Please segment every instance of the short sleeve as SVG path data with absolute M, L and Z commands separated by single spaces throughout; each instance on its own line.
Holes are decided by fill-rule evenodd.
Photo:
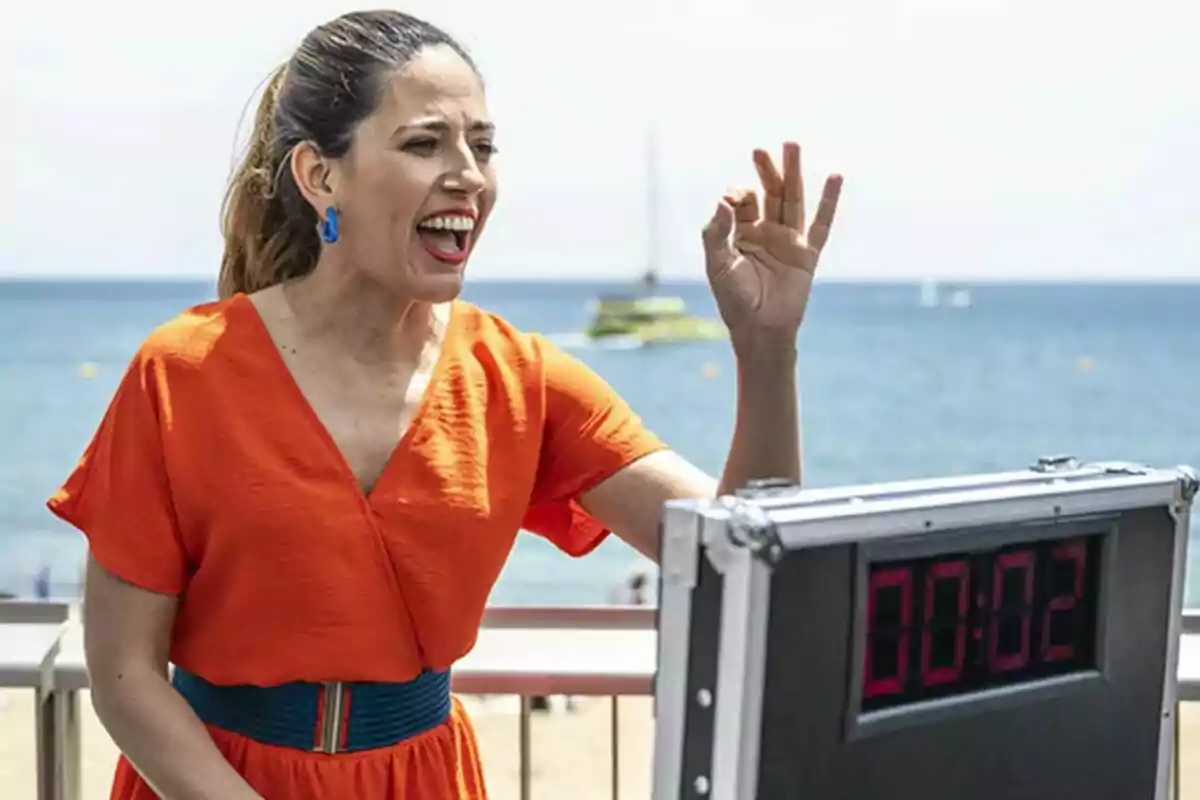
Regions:
M 595 549 L 609 533 L 600 522 L 586 512 L 578 502 L 580 496 L 630 464 L 649 454 L 666 449 L 666 445 L 646 428 L 631 408 L 603 379 L 587 366 L 539 337 L 545 396 L 545 420 L 538 472 L 531 505 L 523 523 L 525 529 L 543 536 L 569 555 L 581 556 Z
M 139 353 L 125 373 L 98 428 L 72 473 L 46 504 L 52 513 L 80 530 L 88 539 L 91 555 L 107 570 L 133 585 L 164 594 L 178 594 L 183 590 L 187 573 L 185 552 L 176 520 L 166 472 L 160 421 L 164 415 L 159 393 L 162 366 Z

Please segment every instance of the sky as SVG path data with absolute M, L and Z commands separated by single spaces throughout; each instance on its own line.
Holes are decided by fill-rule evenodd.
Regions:
M 498 126 L 500 202 L 468 268 L 474 278 L 635 278 L 648 264 L 646 131 L 657 131 L 662 273 L 669 277 L 703 277 L 700 231 L 726 187 L 756 183 L 749 151 L 794 137 L 804 148 L 806 181 L 813 199 L 830 170 L 844 173 L 846 189 L 820 274 L 843 279 L 1200 279 L 1200 13 L 1185 0 L 911 0 L 907 1 L 615 0 L 588 4 L 530 0 L 415 0 L 401 7 L 449 29 L 469 47 L 486 76 L 490 108 Z M 0 42 L 0 277 L 212 277 L 220 260 L 219 205 L 248 120 L 243 116 L 269 70 L 284 60 L 309 28 L 358 5 L 310 0 L 179 3 L 9 3 Z

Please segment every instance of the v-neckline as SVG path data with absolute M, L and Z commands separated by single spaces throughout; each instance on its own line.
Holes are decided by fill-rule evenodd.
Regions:
M 455 326 L 457 301 L 450 301 L 446 322 L 446 327 L 439 352 L 423 392 L 402 434 L 370 487 L 366 489 L 361 485 L 349 461 L 327 426 L 304 393 L 295 375 L 279 351 L 279 347 L 256 304 L 246 293 L 239 293 L 234 296 L 234 302 L 243 304 L 257 335 L 269 351 L 269 356 L 278 377 L 301 410 L 314 434 L 320 439 L 335 461 L 338 471 L 362 502 L 369 506 L 380 491 L 401 455 L 407 451 L 416 432 L 426 413 L 447 361 Z

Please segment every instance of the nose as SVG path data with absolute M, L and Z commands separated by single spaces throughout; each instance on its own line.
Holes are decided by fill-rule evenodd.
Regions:
M 486 185 L 487 180 L 470 145 L 465 144 L 457 150 L 457 155 L 444 177 L 443 186 L 447 191 L 470 195 L 478 194 Z

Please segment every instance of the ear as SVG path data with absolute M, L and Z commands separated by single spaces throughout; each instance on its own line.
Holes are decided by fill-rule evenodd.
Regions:
M 322 156 L 312 143 L 305 141 L 296 146 L 292 153 L 291 168 L 293 178 L 301 193 L 316 212 L 319 218 L 324 218 L 326 209 L 331 206 L 336 206 L 335 193 L 338 180 L 338 167 L 333 161 Z

